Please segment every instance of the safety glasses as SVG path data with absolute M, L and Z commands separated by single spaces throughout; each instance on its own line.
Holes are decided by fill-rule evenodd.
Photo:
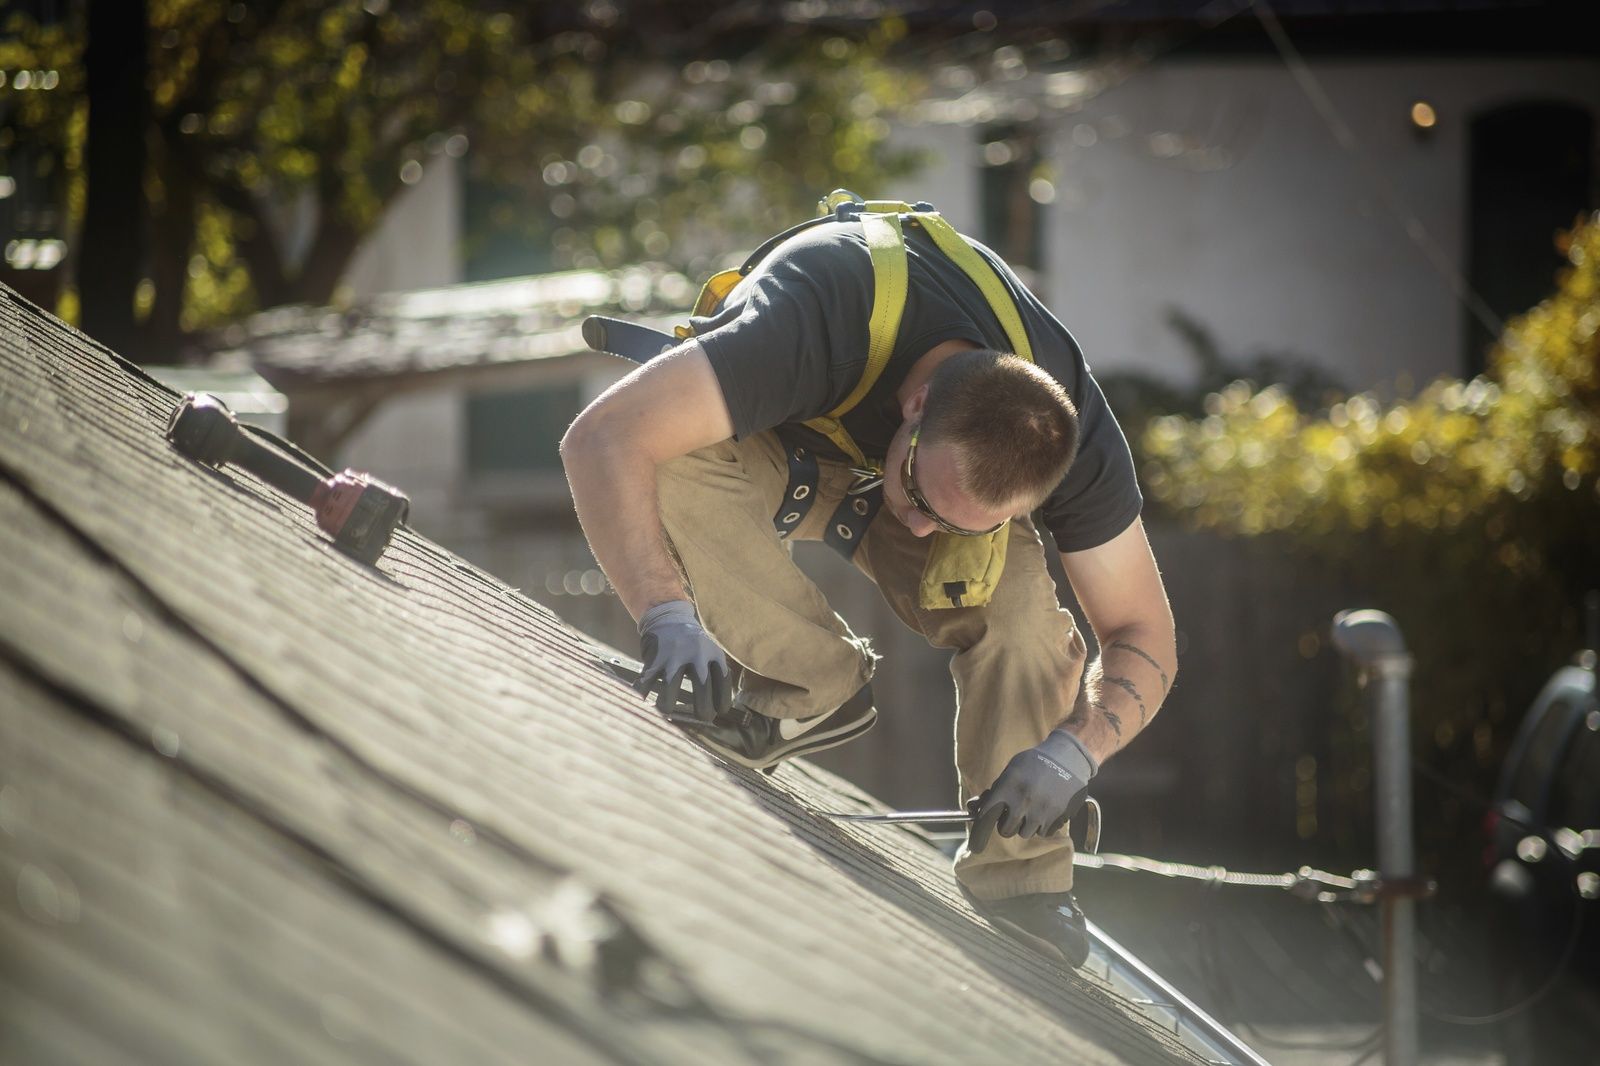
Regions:
M 917 511 L 934 523 L 940 530 L 954 535 L 967 537 L 988 536 L 998 531 L 1007 523 L 1003 520 L 987 530 L 970 530 L 950 523 L 937 514 L 918 490 L 915 483 L 915 458 L 920 430 L 920 422 L 912 430 L 906 458 L 901 468 L 901 479 L 903 491 Z

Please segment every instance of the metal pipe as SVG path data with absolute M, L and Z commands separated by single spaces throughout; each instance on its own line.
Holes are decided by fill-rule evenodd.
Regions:
M 1359 668 L 1361 686 L 1368 693 L 1373 708 L 1377 834 L 1381 883 L 1392 884 L 1416 877 L 1411 798 L 1409 725 L 1409 685 L 1413 662 L 1394 618 L 1378 610 L 1341 611 L 1334 619 L 1333 640 L 1336 647 Z M 1384 1061 L 1387 1066 L 1415 1066 L 1419 1052 L 1415 959 L 1415 902 L 1407 896 L 1386 891 L 1381 895 Z

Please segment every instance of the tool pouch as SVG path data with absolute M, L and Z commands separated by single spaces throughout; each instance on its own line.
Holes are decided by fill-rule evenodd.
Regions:
M 993 533 L 979 537 L 959 536 L 942 532 L 936 533 L 922 576 L 919 593 L 920 607 L 928 610 L 958 607 L 984 606 L 988 604 L 1000 580 L 1005 563 L 1010 527 L 1009 522 Z

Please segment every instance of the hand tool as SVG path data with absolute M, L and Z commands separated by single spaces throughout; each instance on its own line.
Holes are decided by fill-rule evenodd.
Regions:
M 851 821 L 875 823 L 934 823 L 969 822 L 973 820 L 973 816 L 970 812 L 958 810 L 903 811 L 880 813 L 818 812 L 821 816 L 843 821 Z
M 585 319 L 582 325 L 582 334 L 585 341 L 592 349 L 620 356 L 641 363 L 647 362 L 656 356 L 684 342 L 674 335 L 630 322 L 604 316 L 593 315 Z
M 842 821 L 850 821 L 872 823 L 970 823 L 973 819 L 972 813 L 962 810 L 926 810 L 879 813 L 817 812 L 820 816 Z M 1084 844 L 1079 850 L 1086 854 L 1098 853 L 1102 822 L 1101 805 L 1092 797 L 1087 797 L 1083 811 L 1084 821 Z
M 359 561 L 374 565 L 389 544 L 394 531 L 409 515 L 409 498 L 403 493 L 364 473 L 348 470 L 325 479 L 288 455 L 245 433 L 229 408 L 213 395 L 188 393 L 171 414 L 166 435 L 179 452 L 213 469 L 230 461 L 312 508 L 320 528 L 331 536 L 336 547 Z

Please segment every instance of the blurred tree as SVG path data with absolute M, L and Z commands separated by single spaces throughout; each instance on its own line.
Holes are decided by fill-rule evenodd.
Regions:
M 1420 753 L 1441 769 L 1486 795 L 1521 711 L 1545 676 L 1579 646 L 1581 630 L 1578 608 L 1584 593 L 1600 582 L 1600 215 L 1563 237 L 1566 263 L 1555 294 L 1510 324 L 1492 352 L 1487 373 L 1470 381 L 1439 379 L 1410 400 L 1383 405 L 1370 395 L 1352 395 L 1317 417 L 1304 414 L 1283 387 L 1236 382 L 1207 398 L 1205 417 L 1168 416 L 1152 420 L 1143 434 L 1141 467 L 1151 496 L 1194 526 L 1249 536 L 1272 536 L 1293 550 L 1359 576 L 1376 603 L 1398 617 L 1417 659 L 1414 711 Z M 1439 794 L 1423 792 L 1419 823 L 1436 844 L 1467 831 L 1476 813 Z M 1361 782 L 1331 781 L 1333 795 L 1351 802 Z
M 584 4 L 532 4 L 500 0 L 147 0 L 149 52 L 146 192 L 152 229 L 140 293 L 142 351 L 171 359 L 184 335 L 259 308 L 294 302 L 329 304 L 359 243 L 432 157 L 472 154 L 474 166 L 517 196 L 490 225 L 522 225 L 553 243 L 558 263 L 608 266 L 648 257 L 696 270 L 714 254 L 809 213 L 817 195 L 838 184 L 871 188 L 910 165 L 909 155 L 885 151 L 886 113 L 908 99 L 915 85 L 879 61 L 901 27 L 890 20 L 862 39 L 819 35 L 758 4 L 729 6 L 655 0 L 592 0 Z M 46 26 L 12 13 L 0 44 L 0 68 L 49 68 L 62 72 L 57 91 L 2 109 L 14 137 L 54 146 L 68 171 L 68 208 L 75 225 L 84 221 L 87 92 L 82 21 Z M 95 302 L 125 298 L 96 291 Z

